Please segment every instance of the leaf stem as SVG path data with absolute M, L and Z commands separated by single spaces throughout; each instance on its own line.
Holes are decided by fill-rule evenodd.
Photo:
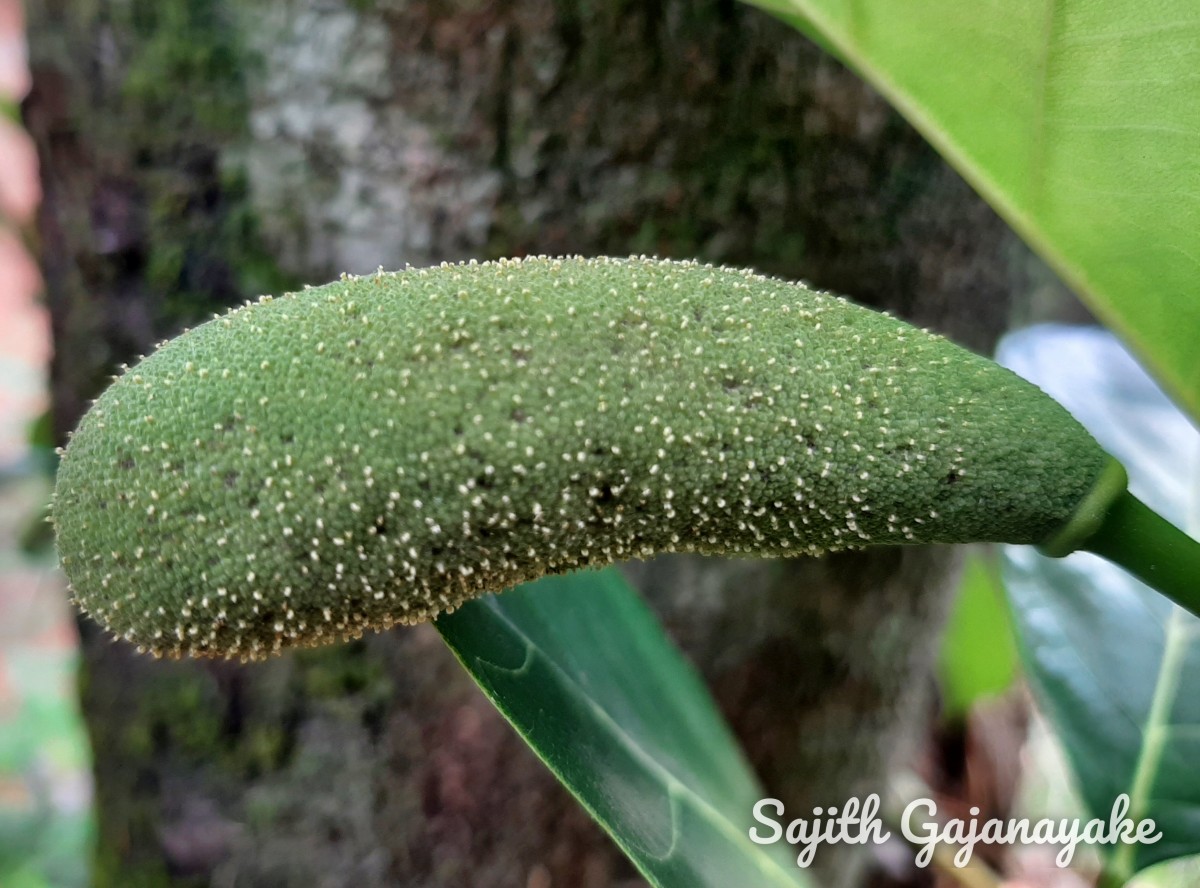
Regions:
M 1200 543 L 1177 528 L 1126 490 L 1115 499 L 1097 528 L 1078 548 L 1098 555 L 1116 564 L 1193 614 L 1200 616 Z
M 1142 740 L 1129 789 L 1130 803 L 1128 818 L 1135 823 L 1144 819 L 1149 813 L 1154 785 L 1159 776 L 1161 762 L 1172 727 L 1171 716 L 1178 694 L 1183 666 L 1188 650 L 1188 622 L 1181 609 L 1173 608 L 1165 629 L 1166 633 L 1161 660 L 1149 711 L 1142 729 Z M 1138 845 L 1126 842 L 1117 847 L 1105 863 L 1099 884 L 1100 888 L 1117 888 L 1126 884 L 1136 871 Z

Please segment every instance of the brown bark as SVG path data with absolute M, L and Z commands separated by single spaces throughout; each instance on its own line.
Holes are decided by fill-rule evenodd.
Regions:
M 374 267 L 531 252 L 652 253 L 749 265 L 846 293 L 987 349 L 1006 317 L 1010 297 L 1031 265 L 1001 223 L 874 93 L 783 25 L 726 0 L 658 0 L 646 3 L 253 0 L 113 0 L 100 4 L 47 0 L 30 8 L 34 90 L 24 109 L 42 161 L 41 259 L 55 328 L 54 415 L 60 435 L 70 428 L 113 366 L 209 312 L 264 291 Z M 256 667 L 143 660 L 85 623 L 84 705 L 94 744 L 99 808 L 98 884 L 541 886 L 638 884 L 636 874 L 484 701 L 429 629 L 399 630 L 333 650 L 293 655 Z M 706 677 L 768 786 L 794 810 L 880 789 L 886 768 L 925 709 L 928 670 L 949 577 L 947 553 L 910 549 L 781 564 L 666 558 L 630 570 Z M 830 884 L 857 884 L 856 864 L 838 860 Z

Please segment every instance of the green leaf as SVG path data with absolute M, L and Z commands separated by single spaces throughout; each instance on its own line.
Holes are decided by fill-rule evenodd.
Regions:
M 1130 795 L 1130 819 L 1152 818 L 1164 836 L 1158 843 L 1100 849 L 1105 856 L 1105 885 L 1122 885 L 1133 873 L 1156 862 L 1200 853 L 1200 680 L 1200 620 L 1114 566 L 1085 553 L 1051 560 L 1026 547 L 1006 547 L 1004 576 L 1012 602 L 1024 666 L 1040 702 L 1059 734 L 1078 778 L 1082 796 L 1092 815 L 1107 818 L 1118 794 Z M 1180 527 L 1186 527 L 1200 479 L 1200 435 L 1109 334 L 1090 328 L 1053 327 L 1032 329 L 1005 339 L 999 359 L 1058 399 L 1128 468 L 1133 493 Z
M 1130 3 L 1125 0 L 1015 0 L 969 4 L 955 0 L 757 0 L 757 5 L 794 23 L 797 16 L 822 33 L 850 65 L 870 81 L 1059 273 L 1103 320 L 1130 344 L 1179 402 L 1200 420 L 1200 297 L 1200 8 L 1193 0 Z
M 846 65 L 846 60 L 842 57 L 837 49 L 826 37 L 818 27 L 803 15 L 797 13 L 793 0 L 748 0 L 759 7 L 784 21 L 802 34 L 824 51 Z
M 663 634 L 656 620 L 618 571 L 610 570 L 549 577 L 502 594 L 475 600 L 435 622 L 442 636 L 483 690 L 542 759 L 598 821 L 654 885 L 693 888 L 745 885 L 794 887 L 808 884 L 784 848 L 754 845 L 748 838 L 753 806 L 763 795 L 701 682 Z
M 1003 589 L 994 559 L 974 552 L 968 558 L 956 600 L 943 639 L 939 662 L 939 676 L 942 692 L 944 714 L 952 719 L 962 719 L 977 700 L 1001 693 L 1010 686 L 1016 673 L 1017 657 L 1009 613 L 1003 598 Z

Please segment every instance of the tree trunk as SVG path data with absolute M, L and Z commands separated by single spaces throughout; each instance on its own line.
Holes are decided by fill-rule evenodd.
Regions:
M 812 282 L 935 327 L 969 346 L 987 350 L 1033 265 L 998 220 L 876 94 L 785 26 L 728 0 L 578 3 L 555 0 L 251 0 L 42 0 L 29 6 L 34 87 L 24 111 L 42 160 L 41 257 L 57 345 L 53 368 L 54 421 L 62 438 L 114 369 L 175 331 L 250 296 L 350 272 L 525 253 L 651 253 L 741 265 Z M 291 654 L 261 665 L 153 662 L 84 623 L 83 703 L 95 752 L 98 811 L 97 885 L 334 886 L 599 886 L 640 884 L 636 873 L 478 693 L 430 628 L 401 629 L 329 650 Z M 769 789 L 796 813 L 883 788 L 884 773 L 926 711 L 930 664 L 951 570 L 947 552 L 913 548 L 784 563 L 669 557 L 629 569 L 709 683 Z M 859 885 L 863 854 L 824 858 L 828 884 Z

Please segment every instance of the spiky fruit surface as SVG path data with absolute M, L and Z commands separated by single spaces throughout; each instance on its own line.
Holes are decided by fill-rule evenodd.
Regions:
M 832 296 L 739 270 L 652 259 L 536 259 L 410 270 L 353 278 L 245 306 L 177 337 L 120 377 L 85 416 L 63 455 L 53 512 L 61 558 L 79 605 L 117 634 L 156 653 L 246 657 L 360 635 L 363 630 L 426 620 L 471 598 L 549 573 L 672 551 L 778 556 L 809 554 L 870 544 L 974 541 L 1043 542 L 1067 521 L 1105 468 L 1107 455 L 1060 406 L 1010 372 L 939 337 Z

